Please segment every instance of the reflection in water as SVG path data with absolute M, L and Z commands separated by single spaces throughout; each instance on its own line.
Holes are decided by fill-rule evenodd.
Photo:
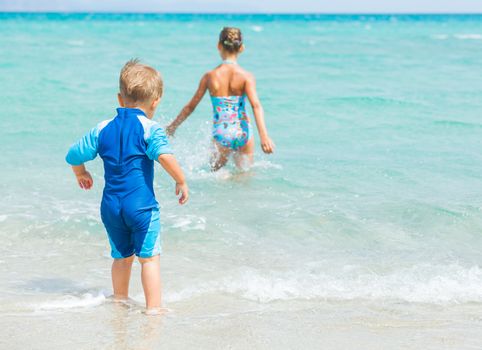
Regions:
M 153 349 L 155 345 L 160 343 L 160 338 L 163 324 L 163 320 L 164 316 L 162 314 L 157 316 L 152 316 L 144 317 L 141 321 L 141 330 L 139 334 L 141 338 L 139 342 L 138 341 L 139 346 L 137 349 L 141 350 L 142 349 Z
M 121 349 L 144 350 L 153 349 L 156 345 L 160 343 L 160 339 L 163 323 L 164 314 L 156 316 L 148 316 L 143 312 L 143 308 L 133 303 L 113 303 L 113 305 L 110 322 L 111 335 L 113 340 L 111 345 L 107 349 Z

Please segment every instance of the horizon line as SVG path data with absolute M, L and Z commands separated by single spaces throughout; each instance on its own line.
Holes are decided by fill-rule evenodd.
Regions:
M 147 12 L 97 11 L 46 11 L 17 10 L 13 11 L 5 10 L 1 10 L 0 14 L 62 14 L 66 15 L 71 14 L 110 14 L 117 15 L 121 14 L 126 15 L 301 15 L 328 16 L 333 15 L 342 16 L 365 15 L 372 15 L 376 16 L 383 15 L 462 15 L 482 15 L 482 12 L 190 12 L 186 11 L 180 12 Z

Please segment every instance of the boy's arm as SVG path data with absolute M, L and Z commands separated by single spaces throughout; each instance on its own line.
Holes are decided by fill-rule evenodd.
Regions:
M 275 147 L 274 143 L 270 138 L 267 131 L 264 118 L 264 111 L 257 95 L 255 78 L 251 75 L 248 76 L 245 87 L 246 94 L 249 100 L 252 107 L 256 122 L 257 128 L 259 133 L 261 144 L 262 149 L 264 153 L 273 153 Z
M 187 202 L 189 197 L 189 190 L 187 185 L 185 179 L 183 172 L 174 156 L 171 154 L 161 154 L 158 158 L 158 160 L 161 165 L 169 174 L 176 182 L 176 195 L 179 195 L 181 192 L 181 197 L 179 198 L 179 202 L 181 205 Z
M 152 122 L 147 133 L 145 139 L 148 146 L 146 151 L 147 155 L 150 159 L 158 161 L 166 171 L 176 182 L 176 195 L 182 194 L 179 200 L 179 204 L 185 204 L 189 197 L 189 192 L 182 169 L 181 169 L 172 153 L 173 153 L 164 130 L 160 127 L 158 123 Z
M 178 126 L 185 121 L 194 110 L 202 99 L 207 89 L 208 83 L 208 74 L 205 74 L 202 78 L 200 82 L 197 90 L 194 95 L 190 101 L 181 111 L 174 121 L 166 128 L 166 132 L 169 136 L 173 136 Z
M 85 168 L 84 163 L 95 158 L 97 156 L 98 148 L 98 140 L 99 128 L 95 127 L 70 147 L 65 159 L 71 165 L 80 187 L 87 190 L 92 188 L 93 184 L 93 180 L 90 174 Z

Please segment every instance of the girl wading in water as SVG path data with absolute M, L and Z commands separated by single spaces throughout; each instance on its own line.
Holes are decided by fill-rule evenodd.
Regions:
M 273 153 L 275 145 L 268 135 L 264 119 L 264 112 L 256 91 L 256 85 L 254 76 L 240 67 L 237 62 L 238 55 L 244 51 L 241 31 L 237 28 L 224 27 L 219 36 L 218 48 L 222 61 L 220 65 L 203 75 L 196 93 L 166 130 L 168 135 L 173 135 L 178 127 L 189 117 L 201 100 L 208 89 L 209 91 L 213 108 L 213 126 L 212 133 L 215 149 L 211 158 L 211 164 L 212 170 L 216 171 L 225 165 L 232 154 L 237 167 L 243 168 L 252 164 L 254 151 L 254 140 L 252 126 L 246 108 L 246 96 L 251 104 L 260 138 L 262 151 L 268 154 Z

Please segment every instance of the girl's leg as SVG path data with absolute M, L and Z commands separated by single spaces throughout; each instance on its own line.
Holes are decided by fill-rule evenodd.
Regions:
M 141 263 L 142 267 L 141 278 L 145 296 L 146 302 L 146 306 L 147 312 L 155 311 L 160 309 L 161 305 L 161 288 L 160 265 L 160 256 L 156 254 L 156 256 L 148 258 L 139 258 L 139 262 Z
M 253 163 L 254 157 L 254 137 L 251 137 L 245 146 L 241 147 L 234 155 L 234 160 L 237 167 L 241 169 L 245 169 L 250 167 Z
M 231 153 L 231 149 L 230 148 L 219 145 L 216 141 L 213 141 L 215 150 L 214 151 L 211 157 L 211 169 L 212 171 L 216 171 L 223 167 L 227 162 L 230 154 Z
M 131 273 L 132 264 L 134 259 L 134 255 L 127 258 L 118 259 L 114 259 L 111 272 L 112 274 L 112 280 L 114 292 L 114 300 L 126 300 L 128 297 L 129 282 Z

